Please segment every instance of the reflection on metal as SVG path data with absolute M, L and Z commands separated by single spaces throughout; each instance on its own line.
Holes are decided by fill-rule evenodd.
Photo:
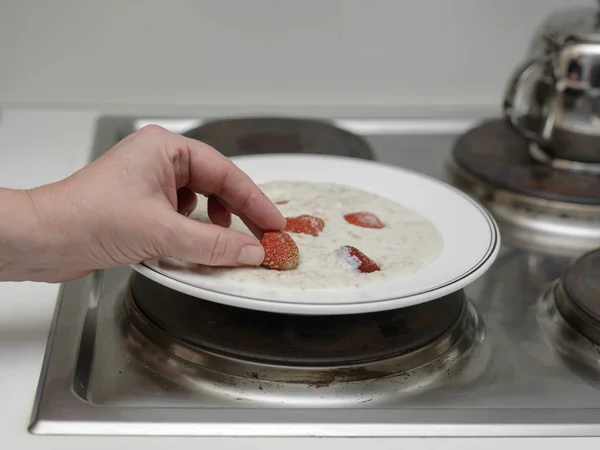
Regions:
M 548 157 L 539 159 L 545 163 L 553 163 L 554 167 L 564 167 L 568 161 L 589 164 L 577 167 L 599 172 L 600 158 L 600 14 L 597 8 L 574 8 L 552 16 L 536 34 L 528 60 L 522 63 L 514 72 L 508 82 L 504 99 L 504 111 L 507 121 L 522 135 L 538 145 L 537 156 L 543 151 Z
M 600 164 L 580 162 L 562 159 L 553 157 L 536 143 L 530 143 L 530 154 L 532 158 L 539 162 L 557 170 L 578 172 L 596 175 L 600 175 Z

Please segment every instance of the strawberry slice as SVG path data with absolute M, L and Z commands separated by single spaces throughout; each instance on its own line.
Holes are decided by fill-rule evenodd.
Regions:
M 261 242 L 264 249 L 265 257 L 262 265 L 267 268 L 280 271 L 291 270 L 297 267 L 299 262 L 299 250 L 295 242 L 287 233 L 279 231 L 269 231 L 264 233 Z
M 325 224 L 325 222 L 320 218 L 308 215 L 302 215 L 295 217 L 290 217 L 286 218 L 287 222 L 284 231 L 301 234 L 307 234 L 315 236 L 318 236 L 319 232 L 323 231 Z
M 380 229 L 385 227 L 382 221 L 375 215 L 371 213 L 367 212 L 357 212 L 355 213 L 351 213 L 344 216 L 345 220 L 349 223 L 356 226 L 366 228 Z
M 344 246 L 335 250 L 335 254 L 345 263 L 351 266 L 356 271 L 360 273 L 371 273 L 376 271 L 380 271 L 380 267 L 372 260 L 358 249 L 352 246 Z

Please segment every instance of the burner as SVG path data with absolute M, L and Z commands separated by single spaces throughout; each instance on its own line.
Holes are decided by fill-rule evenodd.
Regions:
M 600 250 L 595 250 L 577 259 L 565 272 L 555 294 L 557 307 L 561 314 L 572 326 L 594 342 L 600 345 Z
M 135 273 L 132 283 L 132 296 L 139 310 L 161 330 L 192 346 L 250 361 L 291 366 L 319 366 L 354 365 L 407 354 L 425 346 L 441 336 L 456 322 L 463 308 L 464 296 L 460 291 L 439 300 L 397 310 L 373 313 L 332 316 L 309 316 L 280 314 L 244 309 L 202 300 L 174 291 Z
M 538 162 L 531 157 L 528 142 L 517 134 L 503 119 L 487 121 L 458 138 L 453 151 L 452 173 L 455 183 L 484 202 L 498 221 L 508 241 L 539 250 L 576 255 L 600 246 L 600 178 L 596 175 L 573 171 L 558 170 Z
M 307 385 L 321 388 L 335 384 L 369 381 L 369 388 L 383 394 L 390 388 L 377 383 L 395 383 L 400 376 L 403 389 L 394 388 L 399 392 L 420 389 L 461 372 L 475 348 L 479 348 L 484 334 L 483 323 L 474 308 L 461 291 L 428 303 L 386 312 L 337 316 L 310 316 L 290 315 L 242 309 L 203 300 L 174 291 L 134 272 L 131 279 L 130 292 L 123 304 L 126 319 L 123 323 L 123 331 L 131 354 L 143 361 L 162 361 L 158 366 L 170 368 L 170 376 L 178 371 L 178 378 L 191 379 L 190 383 L 204 385 L 208 380 L 218 378 L 212 384 L 227 390 L 227 383 L 271 382 L 288 386 L 291 392 Z M 233 377 L 233 381 L 223 381 L 224 377 Z
M 212 146 L 228 157 L 257 154 L 280 153 L 291 153 L 320 154 L 342 156 L 373 160 L 374 156 L 370 147 L 362 138 L 342 129 L 338 128 L 327 122 L 314 120 L 281 118 L 240 118 L 212 121 L 204 124 L 183 134 L 185 136 L 202 141 Z
M 552 344 L 569 363 L 575 362 L 585 370 L 595 381 L 600 380 L 600 248 L 577 258 L 553 284 L 544 290 L 539 302 L 538 317 L 541 326 L 546 332 Z
M 493 120 L 485 123 L 464 134 L 456 143 L 453 154 L 456 164 L 473 176 L 498 188 L 524 195 L 547 200 L 600 206 L 600 180 L 597 176 L 575 172 L 555 170 L 544 164 L 540 164 L 530 156 L 529 143 L 521 137 L 502 120 Z

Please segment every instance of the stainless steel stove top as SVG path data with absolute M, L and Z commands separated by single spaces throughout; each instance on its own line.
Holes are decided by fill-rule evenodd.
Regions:
M 161 347 L 159 339 L 145 339 L 152 334 L 142 329 L 145 322 L 132 320 L 136 313 L 130 290 L 132 271 L 128 268 L 100 272 L 63 285 L 52 326 L 31 427 L 33 434 L 193 435 L 216 436 L 600 436 L 600 347 L 557 318 L 552 283 L 567 267 L 573 258 L 521 249 L 505 243 L 495 264 L 484 276 L 464 290 L 467 300 L 452 330 L 460 329 L 458 334 L 447 331 L 425 349 L 435 354 L 431 361 L 384 380 L 351 380 L 294 384 L 260 375 L 248 378 L 206 370 L 215 367 L 237 368 L 228 357 L 214 362 L 209 354 L 190 354 L 188 347 L 169 341 Z M 447 167 L 454 141 L 465 127 L 422 127 L 417 134 L 412 126 L 402 122 L 365 122 L 343 123 L 369 142 L 378 161 L 399 165 L 450 181 Z M 144 121 L 126 118 L 103 118 L 99 123 L 94 158 Z M 174 120 L 163 123 L 178 132 L 190 128 L 196 122 Z M 278 373 L 272 365 L 262 363 L 262 373 Z M 423 348 L 413 355 L 423 355 Z

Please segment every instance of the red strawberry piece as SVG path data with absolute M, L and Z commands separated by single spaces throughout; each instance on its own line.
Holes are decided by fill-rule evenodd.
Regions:
M 277 205 L 283 205 L 289 203 L 289 200 L 281 200 L 283 201 L 278 201 L 274 203 Z
M 265 257 L 262 265 L 270 269 L 283 271 L 286 270 L 291 270 L 297 267 L 299 262 L 299 250 L 295 242 L 287 233 L 279 231 L 269 231 L 264 233 L 261 242 L 264 249 Z
M 295 233 L 304 234 L 309 234 L 314 236 L 318 236 L 319 232 L 324 230 L 325 222 L 320 218 L 308 215 L 302 215 L 295 217 L 290 217 L 286 218 L 287 222 L 284 231 Z
M 355 213 L 348 214 L 344 216 L 344 217 L 347 222 L 356 226 L 367 228 L 380 229 L 386 227 L 377 216 L 371 213 L 367 212 L 357 212 Z
M 364 273 L 369 273 L 377 271 L 380 271 L 380 267 L 372 260 L 358 249 L 352 246 L 344 246 L 339 248 L 335 251 L 336 255 L 345 263 L 353 267 L 357 272 Z

